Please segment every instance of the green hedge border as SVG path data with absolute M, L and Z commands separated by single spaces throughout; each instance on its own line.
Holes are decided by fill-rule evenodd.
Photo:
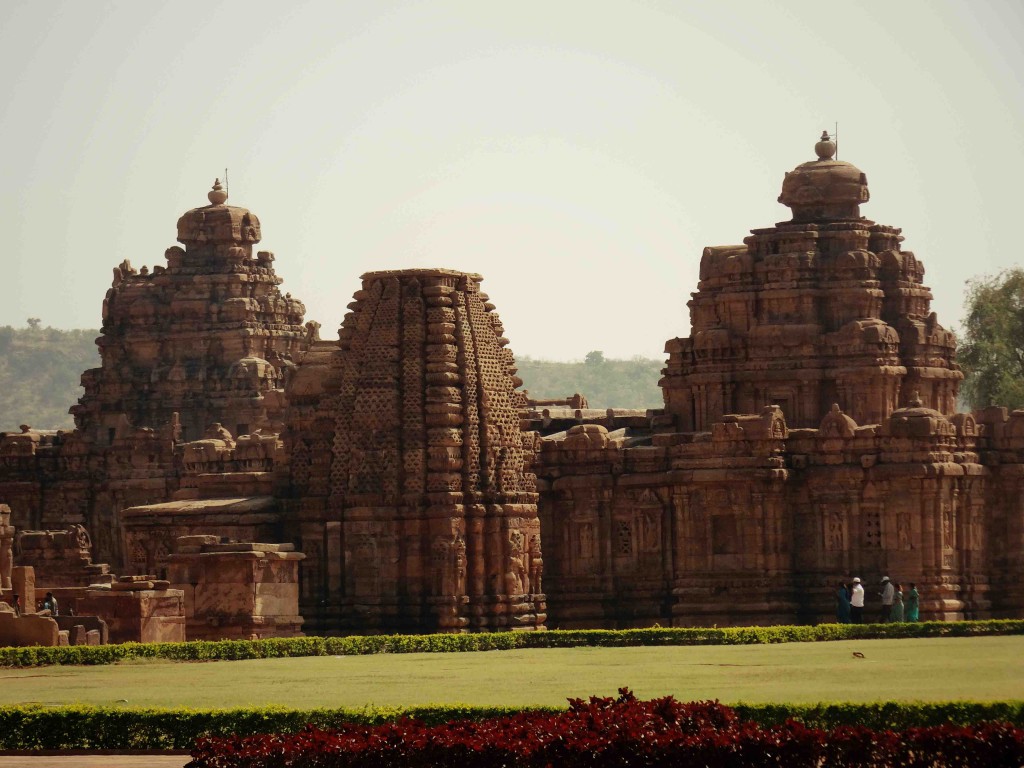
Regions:
M 246 708 L 219 710 L 168 709 L 125 709 L 76 705 L 47 708 L 38 704 L 0 708 L 0 751 L 89 750 L 188 750 L 197 737 L 294 732 L 309 723 L 326 729 L 347 722 L 374 724 L 410 716 L 434 725 L 460 719 L 480 719 L 515 714 L 525 708 L 440 705 L 405 708 L 391 707 L 294 710 L 275 708 Z M 998 721 L 1024 726 L 1024 701 L 979 702 L 961 701 L 938 703 L 871 703 L 769 704 L 733 704 L 740 718 L 768 726 L 793 717 L 812 727 L 830 728 L 840 725 L 860 725 L 879 730 L 948 724 L 966 725 Z M 534 710 L 561 712 L 565 708 L 551 707 L 530 707 Z
M 0 667 L 24 667 L 54 665 L 103 665 L 130 659 L 151 658 L 179 661 L 220 661 L 267 658 L 376 654 L 380 653 L 461 652 L 545 648 L 717 645 L 733 645 L 873 639 L 954 637 L 1024 634 L 1024 620 L 991 620 L 985 621 L 901 623 L 857 625 L 837 625 L 706 628 L 659 628 L 616 630 L 552 630 L 548 631 L 413 635 L 367 635 L 336 637 L 305 637 L 242 641 L 236 640 L 90 646 L 0 648 Z

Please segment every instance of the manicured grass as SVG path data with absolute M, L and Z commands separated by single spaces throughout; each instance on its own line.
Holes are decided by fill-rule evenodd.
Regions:
M 293 708 L 460 703 L 478 705 L 562 705 L 568 696 L 613 695 L 619 686 L 629 686 L 642 698 L 672 694 L 681 700 L 718 699 L 724 702 L 760 702 L 997 700 L 1024 698 L 1024 636 L 998 637 L 839 641 L 827 643 L 736 646 L 541 649 L 450 654 L 413 654 L 301 658 L 201 663 L 138 661 L 98 667 L 50 667 L 0 670 L 0 705 L 22 703 L 60 704 L 77 703 L 134 707 L 163 706 L 228 707 L 270 704 Z

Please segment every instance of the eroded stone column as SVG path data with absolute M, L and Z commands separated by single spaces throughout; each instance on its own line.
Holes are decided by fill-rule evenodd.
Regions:
M 12 589 L 13 541 L 15 531 L 14 527 L 10 524 L 11 510 L 8 505 L 0 504 L 0 588 L 4 591 Z

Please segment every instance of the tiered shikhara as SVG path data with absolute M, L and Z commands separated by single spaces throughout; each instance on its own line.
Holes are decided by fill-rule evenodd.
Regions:
M 497 315 L 479 288 L 480 276 L 436 269 L 367 273 L 342 326 L 338 348 L 331 356 L 311 435 L 292 434 L 294 489 L 305 488 L 290 505 L 308 559 L 303 565 L 305 597 L 324 600 L 322 629 L 463 629 L 534 628 L 544 622 L 536 488 L 528 467 L 533 451 L 520 429 L 519 412 L 526 399 L 515 391 L 514 367 Z

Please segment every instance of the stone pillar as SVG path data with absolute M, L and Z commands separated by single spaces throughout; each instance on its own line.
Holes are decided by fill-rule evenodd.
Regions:
M 325 597 L 329 605 L 338 605 L 344 595 L 344 552 L 342 540 L 343 532 L 342 523 L 337 521 L 326 522 L 326 551 L 325 555 L 326 565 L 327 589 Z
M 481 595 L 486 594 L 486 581 L 484 561 L 484 527 L 486 516 L 486 508 L 482 505 L 470 505 L 467 509 L 467 540 L 468 594 Z
M 12 589 L 13 545 L 15 528 L 10 524 L 11 510 L 7 504 L 0 504 L 0 590 L 5 591 Z
M 922 494 L 920 498 L 921 510 L 921 545 L 922 553 L 921 558 L 922 576 L 932 577 L 937 574 L 941 561 L 941 532 L 936 524 L 935 516 L 936 500 L 932 494 Z
M 35 581 L 34 567 L 29 566 L 17 566 L 12 569 L 12 592 L 18 594 L 21 602 L 23 614 L 36 612 Z
M 613 549 L 612 502 L 613 491 L 603 489 L 595 492 L 595 504 L 598 515 L 597 519 L 600 572 L 602 579 L 602 589 L 609 594 L 614 588 L 615 579 Z

